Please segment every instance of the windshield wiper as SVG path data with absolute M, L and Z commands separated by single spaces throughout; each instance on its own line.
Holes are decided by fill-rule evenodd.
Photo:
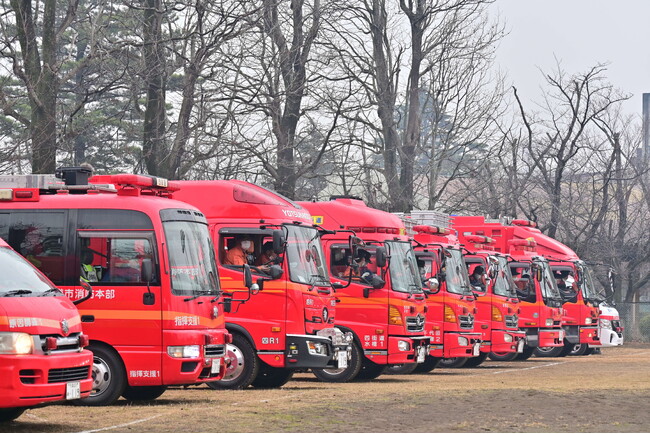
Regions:
M 326 277 L 319 274 L 313 274 L 311 275 L 310 286 L 309 291 L 312 291 L 315 287 L 317 282 L 323 283 L 327 283 L 327 286 L 331 286 L 331 282 Z
M 16 289 L 18 290 L 14 290 L 8 291 L 2 294 L 3 297 L 7 297 L 19 295 L 24 295 L 31 294 L 33 291 L 25 289 Z
M 198 292 L 194 295 L 190 297 L 183 299 L 183 301 L 188 302 L 196 299 L 201 296 L 208 295 L 211 293 L 208 291 L 200 291 L 202 292 Z
M 57 288 L 51 288 L 41 293 L 40 297 L 41 296 L 44 296 L 50 293 L 51 293 L 55 292 L 61 294 L 59 295 L 63 295 L 63 292 L 61 291 Z

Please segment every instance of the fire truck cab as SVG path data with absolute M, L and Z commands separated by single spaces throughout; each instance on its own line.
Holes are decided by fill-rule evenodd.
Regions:
M 453 220 L 452 227 L 460 233 L 469 233 L 488 237 L 494 239 L 494 247 L 497 252 L 508 255 L 512 260 L 509 264 L 520 302 L 519 327 L 526 332 L 526 346 L 521 353 L 500 355 L 493 353 L 489 357 L 496 360 L 525 360 L 532 356 L 537 347 L 562 347 L 565 333 L 562 327 L 562 299 L 548 261 L 536 249 L 536 242 L 521 235 L 522 227 L 514 225 L 505 225 L 500 222 L 487 222 L 483 216 L 456 216 Z
M 30 263 L 14 251 L 4 240 L 0 239 L 0 423 L 12 420 L 20 416 L 25 409 L 47 403 L 66 400 L 76 400 L 89 396 L 92 386 L 91 372 L 92 362 L 92 353 L 84 348 L 89 342 L 88 336 L 82 333 L 80 316 L 75 306 L 53 283 Z
M 296 370 L 325 368 L 342 369 L 347 368 L 351 335 L 344 334 L 334 325 L 339 315 L 321 244 L 321 233 L 313 225 L 311 215 L 302 206 L 258 185 L 236 180 L 221 181 L 177 181 L 181 188 L 173 197 L 198 207 L 206 215 L 217 254 L 223 290 L 235 297 L 227 312 L 226 326 L 233 335 L 233 342 L 228 345 L 227 355 L 229 362 L 225 378 L 210 385 L 215 388 L 241 389 L 250 385 L 256 387 L 278 387 L 286 383 Z M 245 293 L 241 281 L 246 268 L 250 268 L 257 282 L 248 284 L 253 294 Z
M 160 178 L 126 174 L 89 177 L 90 171 L 84 168 L 62 168 L 57 171 L 57 177 L 50 175 L 0 176 L 0 235 L 57 285 L 66 296 L 75 301 L 85 298 L 87 285 L 92 286 L 92 296 L 78 304 L 81 322 L 90 339 L 89 348 L 94 354 L 92 393 L 81 402 L 87 405 L 105 405 L 113 403 L 121 396 L 132 400 L 153 399 L 161 395 L 168 385 L 202 383 L 219 379 L 224 373 L 225 344 L 231 337 L 226 331 L 214 252 L 205 217 L 197 209 L 168 197 L 179 187 Z
M 326 258 L 337 297 L 337 325 L 354 336 L 350 361 L 347 368 L 336 369 L 312 370 L 321 381 L 342 382 L 356 378 L 371 379 L 381 375 L 387 365 L 401 365 L 412 371 L 418 363 L 423 362 L 429 351 L 429 337 L 425 335 L 426 302 L 419 277 L 416 259 L 402 223 L 396 216 L 386 212 L 370 208 L 360 199 L 351 197 L 334 197 L 328 202 L 300 202 L 312 215 L 315 223 L 331 232 L 323 236 Z

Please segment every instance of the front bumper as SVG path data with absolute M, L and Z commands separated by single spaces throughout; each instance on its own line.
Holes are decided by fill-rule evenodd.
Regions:
M 601 327 L 598 329 L 599 337 L 599 344 L 590 344 L 589 347 L 595 347 L 599 348 L 604 347 L 612 347 L 619 346 L 623 345 L 624 341 L 623 333 L 622 329 L 618 332 L 609 328 L 605 328 Z
M 565 331 L 561 328 L 549 329 L 540 329 L 535 328 L 526 330 L 526 345 L 529 347 L 556 347 L 563 346 L 564 344 Z
M 387 350 L 383 350 L 368 348 L 364 348 L 364 355 L 377 364 L 389 364 L 387 365 L 401 364 L 418 363 L 423 362 L 429 351 L 430 337 L 426 336 L 389 336 Z
M 49 402 L 66 400 L 67 383 L 79 382 L 80 398 L 89 397 L 92 387 L 91 369 L 93 362 L 93 354 L 87 350 L 76 353 L 69 353 L 53 355 L 6 355 L 0 356 L 0 408 L 19 407 L 30 407 Z M 70 378 L 75 377 L 79 379 L 69 381 L 59 381 L 55 379 L 62 377 Z
M 451 332 L 445 332 L 442 355 L 443 358 L 471 357 L 478 356 L 480 352 L 482 339 L 482 333 Z M 438 358 L 438 351 L 433 351 L 430 355 Z
M 316 335 L 287 335 L 286 340 L 287 343 L 284 355 L 286 363 L 285 367 L 293 369 L 303 369 L 342 368 L 347 367 L 347 362 L 351 355 L 350 347 L 353 337 L 351 333 L 343 333 L 339 328 L 329 328 L 318 331 Z
M 481 352 L 489 352 L 506 353 L 517 352 L 520 347 L 519 341 L 525 341 L 526 336 L 525 332 L 521 331 L 497 330 L 493 330 L 492 335 L 492 340 L 491 345 L 481 347 Z
M 221 380 L 225 373 L 226 344 L 231 342 L 233 336 L 224 329 L 209 329 L 207 330 L 175 330 L 163 331 L 163 353 L 162 378 L 148 377 L 129 377 L 129 385 L 134 386 L 189 384 L 197 384 L 205 382 Z M 192 343 L 201 345 L 201 356 L 197 358 L 174 358 L 167 354 L 167 347 L 174 346 L 192 345 Z M 129 358 L 141 361 L 145 359 L 145 355 L 131 354 Z M 155 353 L 147 353 L 148 357 L 155 356 Z

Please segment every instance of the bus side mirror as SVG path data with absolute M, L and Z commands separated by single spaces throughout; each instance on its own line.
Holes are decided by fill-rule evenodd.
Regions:
M 75 305 L 79 304 L 91 298 L 93 293 L 91 285 L 87 282 L 83 280 L 80 280 L 80 285 L 83 289 L 87 291 L 87 295 L 77 300 L 74 300 L 73 303 Z
M 376 248 L 375 259 L 377 267 L 385 267 L 387 263 L 386 249 L 383 247 L 378 247 Z
M 285 245 L 286 241 L 282 230 L 274 230 L 273 233 L 273 251 L 278 255 L 284 253 Z
M 141 269 L 141 281 L 144 282 L 149 282 L 153 281 L 153 263 L 151 259 L 147 258 L 143 259 L 142 258 Z

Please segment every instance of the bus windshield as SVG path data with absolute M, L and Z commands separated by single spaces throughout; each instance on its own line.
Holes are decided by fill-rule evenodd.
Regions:
M 287 232 L 287 244 L 286 255 L 288 260 L 290 277 L 293 282 L 319 286 L 330 286 L 330 281 L 320 239 L 320 235 L 317 229 L 305 226 L 291 225 L 285 225 Z
M 445 279 L 448 292 L 458 294 L 471 294 L 469 278 L 462 253 L 459 249 L 444 248 L 443 253 L 445 256 L 444 267 Z
M 64 295 L 59 291 L 49 291 L 55 289 L 53 284 L 17 253 L 8 247 L 2 247 L 0 250 L 0 272 L 2 276 L 0 280 L 0 297 L 23 296 L 40 296 L 46 293 L 54 295 Z
M 391 287 L 394 291 L 410 293 L 423 293 L 421 278 L 415 254 L 409 242 L 387 241 L 386 243 L 390 257 L 390 262 L 389 266 L 391 281 Z
M 178 295 L 208 295 L 213 296 L 218 294 L 219 288 L 219 282 L 216 265 L 213 245 L 209 235 L 207 225 L 201 223 L 188 221 L 169 221 L 163 223 L 167 242 L 167 253 L 169 258 L 172 292 Z

